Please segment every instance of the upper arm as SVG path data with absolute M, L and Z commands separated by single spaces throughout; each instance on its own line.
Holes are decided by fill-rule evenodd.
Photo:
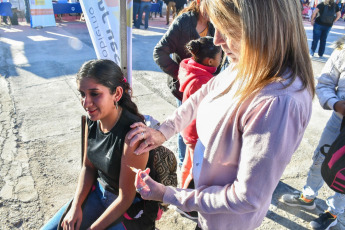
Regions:
M 135 145 L 131 147 L 129 144 L 129 141 L 126 134 L 126 136 L 123 150 L 123 154 L 121 160 L 121 166 L 119 182 L 119 194 L 122 194 L 123 196 L 127 196 L 127 195 L 134 198 L 135 192 L 135 185 L 134 187 L 135 175 L 136 175 L 128 166 L 134 167 L 135 168 L 144 170 L 147 164 L 149 153 L 147 152 L 140 155 L 136 155 L 135 156 L 134 151 L 141 143 L 139 142 Z
M 339 79 L 341 74 L 336 64 L 337 60 L 339 60 L 339 51 L 335 50 L 327 62 L 322 70 L 322 74 L 318 78 L 317 80 L 316 91 L 317 96 L 322 107 L 326 109 L 334 109 L 332 108 L 328 108 L 329 106 L 327 105 L 329 100 L 333 98 L 337 98 L 336 89 L 337 85 L 338 87 Z
M 92 169 L 96 171 L 96 168 L 95 167 L 89 159 L 88 160 L 87 154 L 88 140 L 87 142 L 88 133 L 89 127 L 88 129 L 88 124 L 86 124 L 85 127 L 85 133 L 83 134 L 85 139 L 84 143 L 82 143 L 84 148 L 83 157 L 83 163 L 82 161 L 83 167 L 89 168 L 87 169 Z
M 176 79 L 178 74 L 179 65 L 172 59 L 170 55 L 174 53 L 178 53 L 178 47 L 182 45 L 180 45 L 181 40 L 181 36 L 186 36 L 181 33 L 181 23 L 177 23 L 180 21 L 175 20 L 168 30 L 163 36 L 154 49 L 153 56 L 154 60 L 163 71 L 171 76 Z

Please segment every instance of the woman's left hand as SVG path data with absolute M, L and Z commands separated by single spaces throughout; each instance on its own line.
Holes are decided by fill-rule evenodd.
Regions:
M 142 142 L 134 152 L 135 154 L 139 155 L 143 153 L 148 152 L 153 149 L 163 144 L 166 140 L 165 136 L 159 131 L 146 126 L 143 122 L 138 122 L 131 125 L 132 130 L 129 131 L 127 136 L 130 141 L 130 146 L 134 146 L 137 142 Z
M 139 170 L 136 176 L 135 185 L 137 192 L 140 193 L 141 197 L 146 200 L 153 200 L 163 202 L 163 197 L 165 193 L 166 189 L 167 188 L 163 185 L 153 180 L 149 175 L 150 169 L 148 168 L 143 171 L 139 169 Z

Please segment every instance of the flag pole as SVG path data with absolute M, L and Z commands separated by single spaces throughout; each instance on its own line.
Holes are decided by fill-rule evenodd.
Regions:
M 121 68 L 124 74 L 124 76 L 128 81 L 131 86 L 132 84 L 131 79 L 128 79 L 127 58 L 127 22 L 126 7 L 127 1 L 122 1 L 124 0 L 118 2 L 120 2 L 120 33 L 121 53 Z

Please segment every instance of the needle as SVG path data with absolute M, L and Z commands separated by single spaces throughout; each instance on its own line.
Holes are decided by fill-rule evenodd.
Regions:
M 139 171 L 139 169 L 137 169 L 128 165 L 127 165 L 133 172 L 138 173 Z

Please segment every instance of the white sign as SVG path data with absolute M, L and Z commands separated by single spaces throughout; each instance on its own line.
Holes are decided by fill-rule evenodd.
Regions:
M 33 28 L 37 27 L 56 26 L 55 20 L 52 3 L 52 0 L 30 0 L 31 27 Z

